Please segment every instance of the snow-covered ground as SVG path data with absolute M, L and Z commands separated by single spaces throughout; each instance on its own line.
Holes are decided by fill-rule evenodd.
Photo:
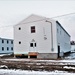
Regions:
M 66 60 L 71 60 L 75 59 L 75 52 L 73 53 L 72 53 L 68 56 L 65 57 Z
M 0 75 L 75 75 L 75 73 L 69 73 L 65 71 L 56 71 L 58 70 L 52 71 L 48 71 L 50 72 L 46 71 L 33 71 L 21 70 L 14 70 L 4 69 L 0 69 Z
M 30 64 L 34 62 L 35 64 L 35 61 L 37 65 L 40 65 L 42 63 L 48 64 L 61 65 L 67 65 L 62 68 L 67 69 L 75 69 L 75 67 L 73 66 L 66 66 L 69 65 L 75 65 L 75 53 L 74 53 L 70 54 L 70 55 L 66 57 L 61 60 L 41 60 L 27 59 L 22 58 L 24 59 L 20 58 L 22 59 L 13 59 L 15 58 L 9 59 L 10 58 L 6 59 L 3 59 L 2 62 L 11 61 L 27 61 L 27 62 L 31 61 L 31 63 Z M 66 71 L 57 71 L 59 70 L 51 71 L 35 71 L 21 70 L 14 70 L 8 69 L 9 68 L 5 65 L 1 65 L 0 68 L 4 67 L 7 68 L 7 69 L 0 69 L 0 75 L 75 75 L 75 73 L 69 73 Z M 41 63 L 40 64 L 40 62 L 41 62 Z

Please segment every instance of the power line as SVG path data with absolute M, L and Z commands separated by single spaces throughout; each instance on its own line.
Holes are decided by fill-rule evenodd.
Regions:
M 53 17 L 51 17 L 50 19 L 62 17 L 75 14 L 75 12 L 73 13 L 72 13 L 61 15 Z M 16 25 L 8 25 L 6 26 L 1 26 L 0 28 L 8 27 L 12 27 Z M 29 22 L 27 23 L 31 23 L 44 20 L 47 19 L 46 17 L 45 19 L 37 20 L 38 21 Z M 24 23 L 23 22 L 23 24 L 24 24 Z M 25 22 L 25 24 L 26 24 L 26 23 Z M 48 19 L 49 19 L 49 18 L 48 18 Z
M 58 16 L 52 17 L 50 18 L 57 18 L 66 16 L 75 14 L 75 12 L 73 13 L 71 13 Z

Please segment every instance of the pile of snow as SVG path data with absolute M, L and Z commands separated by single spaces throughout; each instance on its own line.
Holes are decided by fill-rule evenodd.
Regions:
M 69 73 L 65 71 L 56 71 L 58 70 L 48 72 L 46 71 L 34 71 L 22 70 L 11 70 L 7 69 L 3 70 L 5 69 L 0 69 L 0 75 L 75 75 L 75 73 Z
M 0 68 L 1 69 L 7 69 L 9 68 L 5 65 L 1 65 Z
M 75 69 L 75 67 L 71 67 L 65 66 L 62 68 L 71 69 Z

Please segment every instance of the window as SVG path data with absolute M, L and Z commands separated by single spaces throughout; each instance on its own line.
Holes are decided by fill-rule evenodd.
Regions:
M 2 40 L 2 43 L 4 43 L 4 40 Z
M 4 51 L 4 47 L 2 47 L 2 51 Z
M 36 48 L 36 44 L 35 42 L 35 46 Z
M 31 33 L 35 33 L 35 26 L 31 26 Z
M 11 50 L 13 50 L 13 47 L 11 47 Z
M 19 27 L 19 30 L 21 30 L 21 27 Z
M 57 30 L 57 34 L 59 32 L 58 28 Z
M 7 41 L 7 45 L 9 43 L 8 39 Z
M 33 43 L 30 43 L 30 47 L 33 47 Z
M 9 47 L 7 47 L 7 50 L 9 50 Z
M 11 41 L 11 44 L 13 44 L 13 41 Z
M 21 44 L 21 41 L 19 41 L 19 44 Z
M 60 33 L 61 35 L 61 30 Z

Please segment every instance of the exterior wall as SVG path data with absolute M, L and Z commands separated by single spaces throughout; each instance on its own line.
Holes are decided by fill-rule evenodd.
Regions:
M 15 33 L 14 38 L 14 54 L 28 54 L 30 52 L 47 53 L 57 53 L 57 48 L 56 43 L 57 45 L 56 40 L 56 27 L 55 29 L 56 25 L 55 21 L 51 20 L 50 22 L 52 22 L 53 29 L 52 27 L 53 35 L 53 49 L 54 49 L 52 52 L 51 47 L 52 47 L 51 44 L 52 46 L 51 39 L 51 23 L 47 22 L 45 21 L 47 20 L 41 20 L 43 21 L 38 21 L 36 22 L 23 24 L 15 26 L 14 31 L 14 35 Z M 35 26 L 36 32 L 35 33 L 31 33 L 31 26 Z M 36 47 L 32 48 L 30 47 L 30 43 L 32 43 L 32 42 L 36 43 Z M 20 26 L 21 28 L 21 30 L 17 30 L 19 29 Z M 19 41 L 21 41 L 21 44 L 19 44 Z
M 29 54 L 35 55 L 33 54 L 37 55 L 37 58 L 54 58 L 54 59 L 58 58 L 58 52 L 59 54 L 58 49 L 58 44 L 60 47 L 60 54 L 62 54 L 62 52 L 65 53 L 69 51 L 70 51 L 70 37 L 60 25 L 56 23 L 57 22 L 51 19 L 43 18 L 38 17 L 34 15 L 33 15 L 29 17 L 24 21 L 23 21 L 14 27 L 14 53 L 15 55 L 22 54 L 31 55 Z M 35 33 L 31 33 L 31 27 L 34 26 L 35 26 Z M 36 48 L 35 46 L 31 47 L 30 44 L 31 43 L 35 44 L 36 42 Z
M 57 26 L 57 43 L 60 47 L 60 53 L 65 53 L 71 51 L 70 40 L 70 36 L 58 23 Z
M 14 40 L 8 39 L 0 38 L 0 54 L 13 53 L 12 47 L 13 49 L 13 43 L 10 42 Z M 2 44 L 2 39 L 4 42 Z M 2 51 L 2 46 L 4 49 Z M 8 40 L 8 44 L 7 42 Z M 8 46 L 8 50 L 7 48 Z

